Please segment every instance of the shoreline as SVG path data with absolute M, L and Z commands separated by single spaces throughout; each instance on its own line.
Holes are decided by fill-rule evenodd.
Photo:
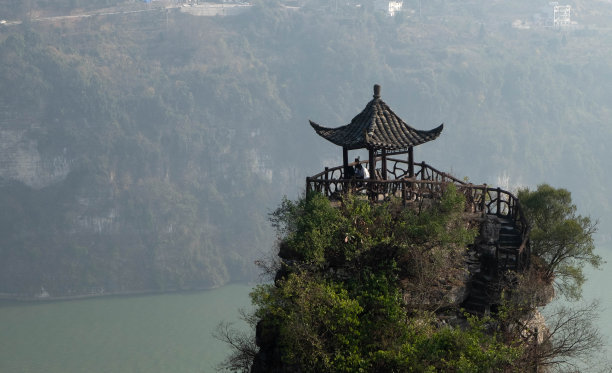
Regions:
M 4 293 L 0 293 L 0 307 L 2 302 L 40 303 L 90 299 L 94 298 L 111 297 L 138 296 L 142 296 L 168 294 L 174 294 L 198 292 L 213 290 L 226 286 L 233 285 L 239 285 L 254 286 L 255 282 L 229 282 L 224 284 L 215 286 L 187 289 L 161 290 L 124 291 L 122 292 L 110 292 L 72 295 L 52 296 L 53 295 L 44 296 Z

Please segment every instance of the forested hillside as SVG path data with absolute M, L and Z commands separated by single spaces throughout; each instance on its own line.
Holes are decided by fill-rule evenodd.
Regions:
M 0 27 L 0 293 L 33 295 L 43 288 L 53 295 L 198 288 L 254 278 L 253 261 L 272 245 L 266 214 L 287 194 L 295 197 L 303 188 L 304 177 L 341 162 L 341 152 L 317 137 L 308 124 L 308 118 L 332 127 L 348 123 L 370 99 L 372 84 L 382 84 L 382 97 L 407 123 L 425 130 L 445 122 L 441 138 L 417 150 L 417 158 L 477 183 L 500 184 L 507 176 L 512 184 L 535 185 L 545 181 L 572 191 L 576 202 L 594 217 L 601 217 L 601 232 L 608 232 L 611 200 L 606 190 L 612 179 L 606 167 L 612 157 L 609 94 L 612 89 L 612 32 L 602 27 L 612 12 L 608 3 L 574 1 L 576 26 L 568 29 L 543 28 L 517 29 L 510 27 L 514 19 L 527 19 L 548 3 L 463 1 L 404 2 L 405 12 L 392 18 L 353 3 L 332 8 L 327 2 L 306 1 L 300 9 L 288 9 L 275 1 L 259 1 L 247 12 L 235 17 L 197 17 L 170 10 L 46 21 L 28 18 L 28 14 L 87 11 L 93 6 L 116 6 L 121 1 L 88 2 L 48 1 L 35 3 L 8 2 L 1 7 L 7 18 L 24 20 L 21 24 Z

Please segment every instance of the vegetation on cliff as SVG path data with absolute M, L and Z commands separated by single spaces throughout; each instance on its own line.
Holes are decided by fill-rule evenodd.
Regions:
M 253 371 L 277 371 L 299 367 L 303 371 L 483 371 L 508 366 L 521 355 L 520 348 L 504 344 L 499 335 L 485 333 L 485 322 L 472 318 L 466 328 L 453 328 L 436 316 L 449 288 L 460 285 L 465 272 L 463 258 L 468 243 L 472 242 L 477 231 L 461 218 L 464 207 L 463 197 L 450 187 L 443 199 L 429 207 L 415 210 L 391 203 L 373 205 L 368 201 L 353 197 L 345 200 L 341 206 L 334 208 L 325 197 L 314 193 L 295 203 L 286 200 L 272 217 L 281 234 L 280 256 L 282 260 L 274 284 L 258 286 L 252 294 L 258 326 L 258 343 L 261 347 L 255 359 Z
M 533 191 L 526 189 L 519 190 L 518 196 L 533 227 L 530 237 L 533 254 L 540 260 L 542 275 L 548 282 L 555 282 L 556 288 L 565 296 L 570 299 L 577 300 L 581 298 L 581 287 L 585 281 L 583 270 L 584 265 L 588 264 L 596 268 L 602 264 L 602 258 L 594 252 L 595 248 L 593 237 L 596 231 L 596 224 L 587 216 L 578 215 L 576 206 L 572 202 L 570 191 L 563 189 L 557 189 L 543 183 Z
M 553 205 L 570 207 L 568 213 L 556 219 L 536 222 L 534 265 L 523 273 L 506 273 L 498 285 L 501 296 L 497 309 L 487 316 L 465 314 L 456 290 L 466 287 L 466 255 L 478 232 L 479 226 L 465 216 L 463 196 L 450 184 L 441 199 L 417 206 L 405 207 L 393 201 L 376 205 L 352 195 L 335 204 L 315 192 L 296 202 L 285 200 L 271 216 L 280 238 L 278 258 L 265 269 L 274 279 L 273 283 L 258 286 L 251 294 L 255 312 L 245 317 L 257 331 L 253 336 L 237 335 L 226 325 L 219 326 L 218 337 L 234 346 L 235 350 L 222 367 L 232 370 L 259 372 L 345 372 L 366 371 L 389 372 L 465 372 L 524 371 L 539 366 L 558 366 L 571 362 L 568 357 L 591 352 L 601 344 L 597 330 L 592 327 L 593 307 L 577 310 L 562 309 L 550 317 L 548 328 L 536 310 L 552 299 L 542 295 L 552 285 L 548 270 L 550 264 L 536 230 L 559 223 L 572 226 L 573 222 L 587 219 L 570 214 L 574 208 L 565 191 L 543 186 L 535 192 L 524 190 L 520 193 L 528 200 L 530 216 L 544 214 Z M 563 257 L 554 268 L 555 274 L 561 273 L 559 265 L 580 267 L 585 263 L 597 265 L 599 260 L 589 243 L 594 230 L 592 224 L 585 224 L 563 236 L 570 239 L 556 245 L 571 250 L 572 242 L 581 241 L 581 249 Z M 530 203 L 546 190 L 554 192 L 547 204 L 538 206 Z

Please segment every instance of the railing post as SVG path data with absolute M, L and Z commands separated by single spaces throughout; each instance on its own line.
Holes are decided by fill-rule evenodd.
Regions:
M 497 189 L 497 215 L 500 216 L 501 216 L 501 189 L 499 186 Z
M 343 147 L 343 171 L 342 178 L 345 179 L 347 178 L 348 172 L 348 167 L 349 169 L 348 162 L 348 149 L 345 147 Z
M 481 201 L 481 210 L 483 214 L 485 214 L 487 213 L 486 208 L 486 203 L 487 189 L 487 184 L 485 183 L 484 185 L 482 198 Z
M 329 168 L 327 167 L 325 167 L 325 177 L 324 175 L 325 183 L 325 194 L 328 198 L 330 196 L 329 183 L 329 176 L 328 172 Z
M 381 171 L 383 180 L 387 180 L 387 164 L 386 151 L 385 149 L 381 149 Z
M 408 149 L 408 173 L 410 178 L 414 177 L 414 161 L 413 148 L 411 145 Z

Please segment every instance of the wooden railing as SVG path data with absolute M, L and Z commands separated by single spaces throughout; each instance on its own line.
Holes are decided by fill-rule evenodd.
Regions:
M 401 159 L 387 158 L 387 180 L 371 179 L 367 180 L 347 179 L 343 178 L 343 166 L 327 168 L 322 172 L 306 179 L 306 192 L 315 191 L 323 194 L 332 200 L 341 199 L 343 194 L 349 193 L 366 196 L 373 201 L 386 201 L 392 198 L 401 198 L 404 204 L 411 203 L 421 203 L 427 200 L 439 199 L 449 184 L 454 184 L 459 192 L 464 195 L 466 202 L 466 211 L 471 213 L 492 214 L 508 221 L 521 232 L 522 242 L 518 252 L 517 264 L 518 270 L 529 265 L 530 250 L 528 238 L 530 229 L 517 197 L 510 192 L 499 188 L 491 188 L 485 184 L 479 185 L 468 183 L 436 169 L 424 162 L 415 164 L 414 176 L 409 178 L 408 162 Z M 351 168 L 359 162 L 367 166 L 367 161 L 350 163 Z M 380 177 L 380 172 L 376 170 L 376 174 Z

